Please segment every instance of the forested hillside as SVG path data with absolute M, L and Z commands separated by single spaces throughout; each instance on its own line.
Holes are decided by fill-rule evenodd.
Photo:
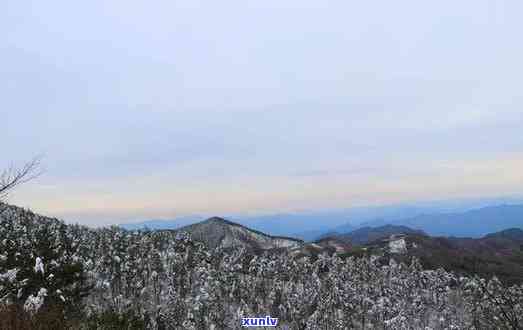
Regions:
M 290 249 L 265 250 L 256 254 L 242 247 L 225 251 L 221 248 L 211 249 L 191 239 L 187 233 L 170 231 L 134 232 L 116 228 L 91 229 L 40 216 L 26 210 L 4 205 L 0 223 L 0 329 L 240 329 L 242 317 L 264 317 L 268 315 L 279 319 L 279 326 L 298 329 L 519 329 L 523 321 L 523 286 L 505 286 L 497 279 L 457 276 L 442 269 L 424 270 L 415 258 L 399 264 L 393 257 L 386 262 L 378 256 L 341 258 L 337 253 L 306 256 L 293 254 Z
M 488 278 L 496 276 L 503 282 L 507 284 L 523 284 L 523 230 L 516 228 L 508 229 L 479 238 L 433 237 L 417 231 L 401 226 L 384 226 L 372 228 L 368 227 L 347 234 L 330 236 L 317 241 L 313 245 L 321 244 L 326 241 L 339 241 L 338 245 L 346 248 L 338 249 L 339 253 L 345 256 L 378 255 L 385 259 L 392 257 L 397 260 L 408 261 L 414 257 L 418 259 L 425 268 L 430 269 L 443 268 L 461 275 L 477 275 Z M 390 243 L 398 242 L 403 250 L 401 254 L 390 254 Z M 392 236 L 397 238 L 391 241 Z

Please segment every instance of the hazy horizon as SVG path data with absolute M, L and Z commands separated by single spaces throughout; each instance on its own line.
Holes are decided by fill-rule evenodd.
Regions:
M 310 225 L 322 228 L 330 228 L 334 225 L 352 224 L 357 225 L 364 221 L 383 219 L 406 219 L 424 214 L 439 214 L 462 213 L 472 210 L 477 210 L 490 207 L 497 207 L 507 205 L 523 205 L 523 195 L 514 195 L 512 196 L 497 196 L 473 198 L 438 199 L 405 201 L 396 203 L 374 204 L 365 204 L 342 208 L 316 208 L 290 209 L 286 210 L 278 209 L 250 212 L 226 212 L 220 213 L 213 212 L 173 213 L 165 212 L 155 215 L 135 213 L 130 216 L 126 215 L 107 217 L 103 215 L 93 216 L 93 214 L 79 215 L 45 213 L 40 215 L 59 218 L 69 224 L 82 224 L 93 227 L 117 225 L 125 225 L 142 224 L 150 222 L 169 223 L 175 223 L 179 222 L 183 225 L 202 221 L 212 217 L 219 217 L 249 225 L 253 221 L 258 222 L 266 218 L 280 217 L 286 219 L 286 225 L 291 224 L 294 217 L 316 218 L 321 222 Z M 408 215 L 391 218 L 383 215 L 392 210 L 411 211 Z M 20 206 L 35 210 L 29 205 L 16 204 Z M 323 222 L 326 218 L 331 222 Z M 303 225 L 302 219 L 299 225 Z
M 171 1 L 139 2 L 97 0 L 84 3 L 21 1 L 7 0 L 0 14 L 0 110 L 6 126 L 0 146 L 6 156 L 0 161 L 0 170 L 12 162 L 19 164 L 42 153 L 45 175 L 15 191 L 8 201 L 44 214 L 98 226 L 114 218 L 119 222 L 197 214 L 244 214 L 333 209 L 448 199 L 523 195 L 523 95 L 520 91 L 523 77 L 523 44 L 519 41 L 523 23 L 519 17 L 523 7 L 521 2 L 459 1 L 371 3 L 280 1 L 221 3 Z

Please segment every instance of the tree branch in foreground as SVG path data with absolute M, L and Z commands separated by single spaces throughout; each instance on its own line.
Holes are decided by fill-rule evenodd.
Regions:
M 0 173 L 0 200 L 6 197 L 9 193 L 11 191 L 18 186 L 36 178 L 43 173 L 40 168 L 40 157 L 35 157 L 30 161 L 26 163 L 23 167 L 17 168 L 12 165 L 4 171 Z

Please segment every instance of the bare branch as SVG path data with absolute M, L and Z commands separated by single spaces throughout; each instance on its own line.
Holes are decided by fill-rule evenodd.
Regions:
M 9 193 L 11 191 L 18 186 L 36 178 L 42 174 L 42 171 L 40 167 L 40 157 L 35 157 L 30 161 L 26 163 L 23 167 L 17 168 L 12 165 L 8 168 L 0 173 L 0 200 L 6 197 Z

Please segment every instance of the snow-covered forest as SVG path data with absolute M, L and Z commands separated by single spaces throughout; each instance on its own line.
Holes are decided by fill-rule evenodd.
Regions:
M 0 225 L 0 328 L 5 329 L 231 329 L 240 328 L 242 317 L 270 316 L 279 318 L 279 327 L 291 329 L 520 329 L 523 323 L 523 285 L 507 287 L 495 278 L 458 277 L 442 269 L 424 271 L 418 261 L 413 259 L 409 264 L 397 263 L 392 260 L 386 263 L 378 257 L 342 258 L 334 254 L 315 257 L 296 257 L 282 251 L 254 254 L 245 249 L 210 250 L 200 243 L 192 241 L 186 234 L 168 231 L 146 232 L 130 232 L 115 227 L 96 229 L 75 225 L 67 225 L 56 219 L 47 218 L 19 208 L 4 205 Z

